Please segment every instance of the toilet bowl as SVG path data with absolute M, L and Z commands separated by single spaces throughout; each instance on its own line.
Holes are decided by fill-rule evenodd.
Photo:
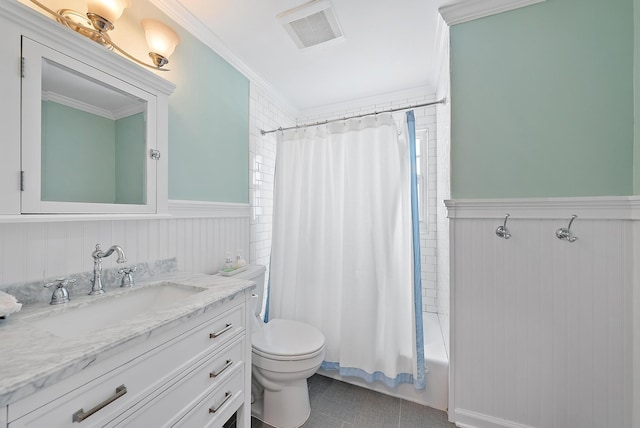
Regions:
M 324 358 L 324 347 L 325 339 L 322 333 L 315 327 L 296 321 L 280 319 L 274 319 L 265 324 L 259 317 L 264 289 L 265 266 L 250 265 L 245 272 L 239 273 L 236 277 L 256 281 L 256 293 L 253 298 L 255 309 L 256 321 L 251 327 L 252 356 L 252 416 L 276 428 L 297 428 L 304 424 L 310 415 L 310 407 L 307 381 L 319 368 Z

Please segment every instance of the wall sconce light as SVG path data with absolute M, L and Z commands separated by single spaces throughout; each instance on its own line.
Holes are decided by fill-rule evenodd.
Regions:
M 180 42 L 179 37 L 175 31 L 166 25 L 158 21 L 150 19 L 142 19 L 142 24 L 149 49 L 149 55 L 152 60 L 153 64 L 149 64 L 134 57 L 112 41 L 108 32 L 114 29 L 114 22 L 118 20 L 126 8 L 131 6 L 131 0 L 87 0 L 88 11 L 86 15 L 72 9 L 62 9 L 54 11 L 36 0 L 30 1 L 55 17 L 58 22 L 111 50 L 116 50 L 129 59 L 143 66 L 162 71 L 169 71 L 162 67 L 168 63 L 168 57 L 174 52 L 175 48 Z

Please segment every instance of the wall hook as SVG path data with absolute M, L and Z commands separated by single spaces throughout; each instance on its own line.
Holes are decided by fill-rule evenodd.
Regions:
M 565 240 L 572 243 L 576 241 L 579 238 L 576 236 L 574 236 L 570 229 L 573 222 L 578 216 L 577 215 L 573 215 L 569 222 L 568 226 L 565 229 L 564 227 L 560 228 L 556 231 L 556 237 L 562 240 Z
M 505 216 L 504 223 L 503 225 L 498 227 L 495 232 L 497 236 L 505 239 L 509 239 L 511 236 L 506 226 L 508 218 L 509 218 L 510 214 L 507 213 Z

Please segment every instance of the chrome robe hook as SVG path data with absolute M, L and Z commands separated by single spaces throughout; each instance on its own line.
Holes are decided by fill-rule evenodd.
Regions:
M 556 231 L 556 237 L 562 240 L 565 240 L 571 243 L 575 242 L 578 238 L 578 237 L 573 235 L 572 231 L 570 229 L 573 222 L 578 216 L 577 215 L 573 215 L 569 222 L 568 226 L 565 229 L 564 227 L 560 228 Z
M 509 218 L 510 214 L 507 213 L 505 216 L 504 223 L 503 225 L 498 227 L 495 232 L 497 236 L 505 239 L 509 239 L 511 236 L 506 226 L 508 218 Z

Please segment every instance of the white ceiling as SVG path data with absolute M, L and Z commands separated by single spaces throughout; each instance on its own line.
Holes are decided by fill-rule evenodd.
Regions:
M 177 0 L 180 4 L 212 31 L 232 54 L 273 87 L 294 107 L 300 110 L 414 88 L 433 90 L 436 83 L 429 80 L 433 74 L 437 10 L 446 1 L 442 0 L 331 0 L 345 37 L 344 42 L 299 50 L 276 18 L 278 14 L 303 4 L 308 0 Z

